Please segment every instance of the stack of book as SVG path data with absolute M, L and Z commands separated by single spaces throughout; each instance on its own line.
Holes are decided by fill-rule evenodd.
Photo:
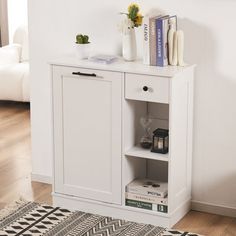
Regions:
M 148 179 L 137 179 L 129 183 L 126 187 L 126 206 L 129 206 L 139 208 L 166 213 L 168 212 L 168 197 L 167 199 L 168 191 L 168 185 L 166 182 L 162 182 Z
M 177 29 L 177 16 L 171 16 L 167 15 L 163 16 L 162 15 L 153 17 L 145 16 L 144 19 L 144 24 L 143 22 L 144 30 L 144 46 L 143 59 L 143 63 L 147 65 L 158 66 L 166 66 L 169 64 L 168 57 L 168 32 L 171 26 L 174 31 L 178 30 Z

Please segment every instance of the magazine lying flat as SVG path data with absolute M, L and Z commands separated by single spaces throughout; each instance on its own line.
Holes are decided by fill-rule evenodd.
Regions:
M 118 59 L 117 58 L 116 56 L 108 55 L 104 55 L 100 54 L 102 55 L 96 55 L 89 58 L 90 61 L 103 64 L 110 64 L 114 62 L 114 61 Z

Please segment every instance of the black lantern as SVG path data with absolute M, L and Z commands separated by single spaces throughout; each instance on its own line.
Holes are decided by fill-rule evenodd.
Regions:
M 169 131 L 165 129 L 163 129 L 157 128 L 153 133 L 153 140 L 151 153 L 152 152 L 165 154 L 168 153 L 169 145 Z

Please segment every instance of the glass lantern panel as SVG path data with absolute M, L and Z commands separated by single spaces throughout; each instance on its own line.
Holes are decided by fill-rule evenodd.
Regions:
M 162 150 L 164 147 L 164 139 L 160 137 L 158 139 L 158 145 L 157 146 L 159 150 Z
M 169 137 L 167 137 L 169 136 L 165 137 L 165 148 L 167 149 L 169 146 Z
M 153 146 L 156 151 L 158 148 L 158 137 L 154 137 L 154 141 Z

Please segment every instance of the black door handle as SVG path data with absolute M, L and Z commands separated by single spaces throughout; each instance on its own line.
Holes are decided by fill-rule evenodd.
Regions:
M 76 72 L 72 72 L 73 75 L 77 75 L 86 76 L 95 77 L 98 76 L 94 73 L 86 73 Z

